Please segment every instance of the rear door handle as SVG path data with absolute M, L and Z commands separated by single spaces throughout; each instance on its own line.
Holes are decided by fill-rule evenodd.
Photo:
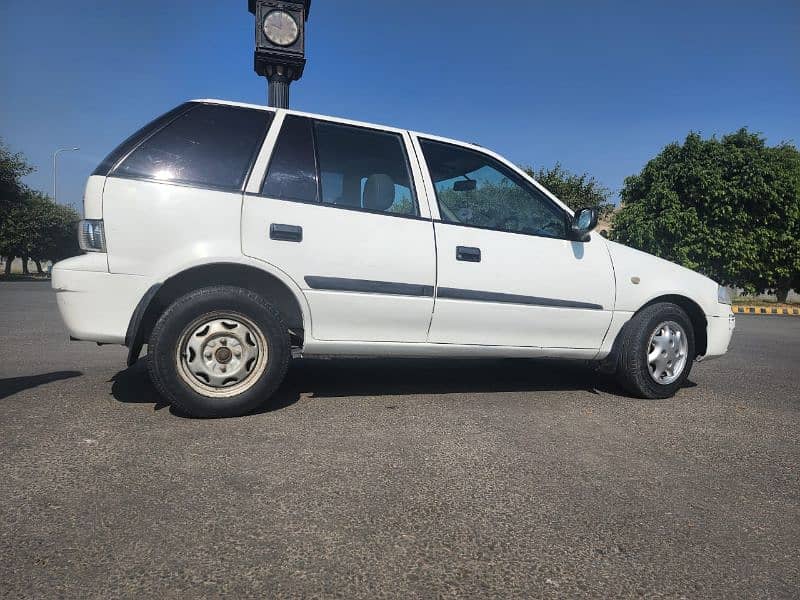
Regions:
M 474 247 L 457 246 L 456 251 L 456 259 L 460 261 L 473 262 L 481 262 L 481 249 Z
M 284 241 L 301 242 L 303 237 L 302 227 L 294 225 L 285 224 L 271 223 L 269 231 L 270 239 Z

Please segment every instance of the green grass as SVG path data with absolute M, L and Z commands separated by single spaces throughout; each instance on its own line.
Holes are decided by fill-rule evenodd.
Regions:
M 740 296 L 733 300 L 733 304 L 752 306 L 779 307 L 794 307 L 800 305 L 800 303 L 791 301 L 784 303 L 778 303 L 777 300 L 770 299 L 752 298 L 753 297 Z

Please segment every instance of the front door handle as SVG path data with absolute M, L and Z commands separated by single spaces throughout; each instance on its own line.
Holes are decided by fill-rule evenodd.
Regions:
M 303 237 L 302 231 L 302 227 L 294 225 L 285 224 L 271 223 L 269 231 L 270 239 L 281 241 L 301 242 Z
M 460 261 L 473 262 L 481 262 L 481 249 L 474 247 L 457 246 L 456 251 L 456 259 Z

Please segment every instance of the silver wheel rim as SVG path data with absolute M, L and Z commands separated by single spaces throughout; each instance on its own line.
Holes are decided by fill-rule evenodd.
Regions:
M 267 367 L 268 353 L 266 339 L 259 329 L 252 321 L 240 314 L 221 312 L 204 315 L 188 325 L 180 336 L 176 354 L 178 372 L 183 381 L 200 394 L 215 397 L 232 397 L 245 391 L 256 383 Z
M 688 339 L 685 331 L 682 326 L 673 321 L 667 321 L 658 325 L 650 336 L 647 353 L 648 368 L 651 378 L 657 383 L 663 385 L 671 384 L 679 378 L 686 366 L 688 355 Z

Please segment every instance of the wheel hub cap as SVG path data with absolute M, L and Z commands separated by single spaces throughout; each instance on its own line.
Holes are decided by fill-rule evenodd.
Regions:
M 207 316 L 191 323 L 183 332 L 178 347 L 179 372 L 183 380 L 197 391 L 205 395 L 220 396 L 230 396 L 240 393 L 256 382 L 266 366 L 267 356 L 266 342 L 258 327 L 241 315 L 224 314 L 216 316 Z
M 226 347 L 221 347 L 216 350 L 215 355 L 216 360 L 220 363 L 225 364 L 229 363 L 233 355 L 230 349 Z
M 647 357 L 649 372 L 653 380 L 660 384 L 665 385 L 671 384 L 679 378 L 685 367 L 688 356 L 688 341 L 687 336 L 682 326 L 672 320 L 660 324 L 656 327 L 650 338 Z

